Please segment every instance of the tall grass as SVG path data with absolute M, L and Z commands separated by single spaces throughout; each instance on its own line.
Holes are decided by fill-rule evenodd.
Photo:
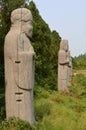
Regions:
M 5 117 L 5 112 L 4 114 L 5 109 L 4 98 L 4 89 L 0 89 L 0 126 L 0 130 L 86 130 L 86 92 L 86 76 L 82 74 L 78 74 L 73 77 L 72 86 L 68 89 L 70 89 L 70 93 L 69 94 L 59 93 L 56 91 L 49 91 L 42 88 L 40 86 L 35 88 L 34 95 L 35 93 L 35 114 L 36 122 L 35 126 L 30 126 L 30 124 L 19 119 L 12 118 L 8 120 L 4 119 Z M 2 110 L 1 108 L 2 105 Z

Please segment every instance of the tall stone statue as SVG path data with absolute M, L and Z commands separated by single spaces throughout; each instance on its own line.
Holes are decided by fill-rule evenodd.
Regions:
M 68 45 L 68 41 L 66 40 L 62 40 L 60 44 L 60 48 L 58 56 L 58 91 L 64 92 L 68 93 L 69 92 L 68 87 L 68 73 L 69 61 L 68 52 L 69 48 Z
M 7 118 L 12 117 L 14 116 L 29 122 L 30 124 L 34 124 L 35 123 L 34 112 L 33 92 L 34 82 L 34 57 L 35 53 L 30 41 L 30 39 L 32 35 L 33 28 L 32 23 L 32 16 L 31 11 L 25 8 L 20 8 L 15 10 L 11 13 L 11 26 L 10 30 L 6 36 L 5 39 L 4 51 L 5 61 L 5 75 L 6 93 L 5 95 L 6 99 L 6 114 Z

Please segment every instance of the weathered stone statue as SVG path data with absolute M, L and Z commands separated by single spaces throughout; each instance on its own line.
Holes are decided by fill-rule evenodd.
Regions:
M 6 96 L 5 94 L 6 100 L 6 114 L 7 118 L 12 117 L 14 116 L 27 121 L 31 124 L 33 124 L 35 123 L 34 114 L 33 95 L 34 79 L 34 57 L 35 53 L 30 41 L 30 37 L 31 39 L 33 29 L 32 24 L 32 15 L 30 11 L 30 10 L 24 8 L 21 8 L 14 10 L 11 15 L 11 26 L 10 30 L 6 36 L 5 39 L 4 51 L 5 61 L 5 76 L 6 92 Z
M 58 56 L 58 91 L 64 92 L 68 93 L 69 92 L 68 87 L 68 70 L 69 64 L 68 49 L 69 49 L 68 45 L 68 41 L 66 40 L 62 40 L 60 44 L 60 48 Z

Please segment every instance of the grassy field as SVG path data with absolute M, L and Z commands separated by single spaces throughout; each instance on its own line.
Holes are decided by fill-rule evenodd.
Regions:
M 74 75 L 78 74 L 82 74 L 86 76 L 86 70 L 73 70 Z
M 35 112 L 36 124 L 35 126 L 31 126 L 26 122 L 24 122 L 20 120 L 15 121 L 17 120 L 15 118 L 9 119 L 9 121 L 3 118 L 5 118 L 4 95 L 4 90 L 2 87 L 0 90 L 0 126 L 0 130 L 86 130 L 86 77 L 84 71 L 78 71 L 78 73 L 74 76 L 73 77 L 72 86 L 70 86 L 70 93 L 68 94 L 63 93 L 59 93 L 56 91 L 46 90 L 37 86 L 35 88 L 35 103 L 34 101 L 35 108 Z

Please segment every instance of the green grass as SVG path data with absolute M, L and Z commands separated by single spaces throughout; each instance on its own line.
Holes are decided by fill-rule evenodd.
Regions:
M 82 102 L 82 100 L 72 96 L 63 94 L 60 94 L 56 92 L 53 92 L 47 99 L 43 99 L 41 98 L 40 100 L 36 100 L 37 104 L 36 102 L 37 107 L 39 103 L 40 105 L 40 109 L 39 109 L 40 111 L 42 106 L 41 103 L 45 103 L 46 105 L 47 108 L 46 109 L 49 109 L 49 113 L 46 116 L 45 111 L 43 115 L 44 115 L 40 123 L 41 125 L 42 123 L 42 127 L 46 125 L 44 124 L 46 123 L 48 123 L 46 124 L 52 127 L 50 128 L 49 129 L 52 130 L 81 130 L 81 127 L 80 129 L 78 128 L 79 126 L 79 121 L 81 117 L 82 119 L 83 113 L 86 114 L 85 112 L 86 106 L 85 104 L 83 104 L 84 103 L 85 103 L 84 101 Z M 84 129 L 82 130 L 85 130 L 85 126 L 84 125 L 86 124 L 83 124 L 82 128 Z M 46 128 L 44 130 L 47 130 L 48 128 L 47 128 L 49 126 L 46 126 Z M 82 121 L 81 125 L 82 125 L 84 119 L 82 120 L 80 121 Z M 50 103 L 49 108 L 47 106 Z M 83 118 L 86 118 L 86 115 L 84 115 L 85 117 Z
M 78 74 L 73 77 L 72 86 L 68 89 L 70 89 L 70 93 L 69 94 L 59 93 L 56 91 L 46 90 L 37 86 L 35 88 L 35 93 L 34 91 L 35 99 L 34 103 L 35 107 L 35 111 L 36 125 L 34 126 L 30 126 L 29 123 L 19 120 L 19 119 L 17 120 L 14 118 L 9 119 L 9 121 L 5 120 L 7 119 L 2 119 L 6 117 L 5 116 L 4 110 L 0 111 L 3 114 L 0 114 L 1 121 L 0 124 L 0 130 L 86 130 L 86 76 L 82 74 Z M 2 105 L 3 110 L 4 108 L 4 90 L 2 87 L 0 90 L 0 109 Z

